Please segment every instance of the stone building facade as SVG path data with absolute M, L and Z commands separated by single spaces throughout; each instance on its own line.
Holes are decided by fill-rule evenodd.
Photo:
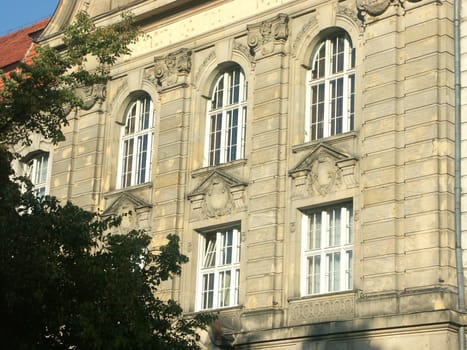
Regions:
M 118 21 L 121 11 L 132 11 L 144 33 L 129 55 L 113 66 L 107 86 L 96 86 L 80 91 L 86 102 L 85 110 L 70 112 L 65 141 L 51 149 L 47 189 L 53 196 L 105 214 L 133 212 L 123 220 L 122 231 L 135 226 L 149 230 L 156 248 L 170 232 L 180 235 L 183 253 L 190 259 L 177 279 L 164 286 L 163 295 L 177 299 L 187 314 L 208 310 L 218 312 L 219 324 L 202 339 L 207 348 L 318 350 L 331 349 L 395 350 L 400 349 L 458 349 L 467 319 L 458 302 L 458 271 L 464 272 L 456 259 L 454 185 L 455 165 L 453 0 L 134 0 L 61 0 L 41 39 L 42 44 L 61 45 L 61 31 L 79 10 L 87 10 L 99 26 Z

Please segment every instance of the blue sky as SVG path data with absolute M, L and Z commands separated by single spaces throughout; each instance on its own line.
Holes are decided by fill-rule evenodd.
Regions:
M 10 32 L 15 31 L 52 15 L 59 1 L 60 0 L 0 0 L 1 11 L 0 14 L 0 36 L 4 35 Z

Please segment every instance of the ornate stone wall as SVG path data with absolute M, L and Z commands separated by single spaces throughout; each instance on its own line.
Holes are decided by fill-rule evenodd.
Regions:
M 98 86 L 80 91 L 86 98 L 86 110 L 69 113 L 70 124 L 64 130 L 67 139 L 54 150 L 50 193 L 106 214 L 134 212 L 125 222 L 125 228 L 143 227 L 152 234 L 156 248 L 170 232 L 181 236 L 182 251 L 190 258 L 180 277 L 164 285 L 160 295 L 177 299 L 187 313 L 197 312 L 200 239 L 201 233 L 229 225 L 240 227 L 241 251 L 238 305 L 220 310 L 216 333 L 206 334 L 206 348 L 218 348 L 227 342 L 239 349 L 359 349 L 378 350 L 400 348 L 457 349 L 457 327 L 467 321 L 457 312 L 453 228 L 453 121 L 452 0 L 332 0 L 214 1 L 158 1 L 117 2 L 135 13 L 145 33 L 133 48 L 132 54 L 119 60 L 106 87 Z M 355 117 L 353 130 L 312 141 L 306 135 L 307 72 L 320 40 L 345 30 L 355 50 Z M 351 290 L 304 296 L 301 286 L 303 279 L 304 214 L 310 209 L 345 202 L 353 206 L 353 265 Z M 227 67 L 240 67 L 248 83 L 244 158 L 214 166 L 206 166 L 207 108 L 214 82 Z M 132 95 L 146 92 L 154 103 L 155 119 L 150 182 L 120 189 L 116 181 L 123 114 Z M 45 43 L 56 44 L 60 39 L 51 32 L 65 24 L 84 3 L 99 14 L 98 23 L 117 21 L 116 1 L 62 2 L 46 33 Z

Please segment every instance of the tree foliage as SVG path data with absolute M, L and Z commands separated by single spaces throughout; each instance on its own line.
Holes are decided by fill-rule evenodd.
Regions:
M 31 65 L 22 64 L 19 70 L 10 74 L 8 78 L 2 76 L 4 87 L 0 94 L 0 327 L 1 346 L 8 349 L 134 349 L 198 349 L 196 329 L 203 328 L 211 320 L 211 316 L 201 315 L 190 318 L 182 317 L 181 307 L 174 300 L 162 301 L 156 294 L 161 283 L 180 273 L 181 265 L 188 260 L 180 251 L 177 236 L 169 235 L 167 244 L 155 252 L 150 250 L 150 237 L 143 231 L 134 230 L 124 235 L 108 233 L 120 223 L 120 218 L 103 218 L 69 203 L 62 205 L 53 197 L 36 198 L 27 180 L 18 181 L 10 165 L 14 155 L 10 150 L 15 143 L 29 144 L 32 132 L 57 142 L 64 138 L 60 128 L 66 123 L 67 111 L 71 108 L 79 108 L 82 102 L 74 93 L 75 88 L 103 82 L 107 79 L 109 67 L 121 56 L 129 53 L 128 45 L 137 39 L 131 16 L 124 16 L 120 23 L 104 28 L 96 28 L 88 16 L 80 12 L 76 22 L 65 31 L 64 38 L 65 51 L 43 46 Z M 97 70 L 86 70 L 86 61 L 91 58 L 98 61 Z M 26 191 L 20 189 L 26 185 Z
M 61 50 L 47 46 L 41 46 L 36 49 L 38 54 L 33 58 L 33 64 L 20 63 L 19 69 L 10 73 L 8 77 L 2 74 L 0 78 L 3 82 L 4 87 L 0 92 L 0 143 L 11 145 L 21 143 L 26 144 L 30 142 L 30 133 L 40 133 L 46 138 L 56 142 L 64 139 L 60 127 L 67 124 L 66 117 L 70 109 L 80 107 L 83 101 L 74 94 L 76 88 L 105 82 L 108 78 L 109 67 L 120 57 L 130 53 L 129 45 L 135 42 L 138 36 L 138 32 L 133 24 L 133 17 L 127 14 L 123 15 L 120 22 L 106 27 L 96 27 L 90 17 L 84 11 L 77 14 L 75 22 L 66 28 L 63 37 L 63 44 L 65 49 Z M 97 67 L 90 70 L 86 68 L 90 61 L 96 61 Z

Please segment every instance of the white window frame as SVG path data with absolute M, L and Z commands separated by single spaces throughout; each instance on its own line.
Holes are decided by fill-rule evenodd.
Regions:
M 305 141 L 311 141 L 348 132 L 354 129 L 355 117 L 355 50 L 352 46 L 350 38 L 345 32 L 340 32 L 323 39 L 316 47 L 310 68 L 306 74 L 306 96 Z M 339 47 L 335 44 L 339 38 L 343 40 L 344 49 L 340 51 L 341 55 L 333 55 L 333 48 Z M 342 89 L 341 94 L 337 93 L 337 85 Z M 334 70 L 338 64 L 342 61 L 342 66 Z M 318 126 L 322 120 L 322 128 Z
M 127 108 L 125 114 L 124 124 L 121 129 L 119 159 L 117 177 L 117 188 L 124 188 L 149 182 L 151 175 L 152 152 L 154 133 L 154 111 L 152 99 L 147 95 L 142 95 L 131 101 Z M 134 126 L 130 123 L 134 120 Z M 147 147 L 143 147 L 145 141 Z M 142 158 L 145 152 L 145 159 Z M 131 145 L 132 149 L 127 149 Z M 147 121 L 146 125 L 143 124 Z
M 207 113 L 206 122 L 204 162 L 205 166 L 213 166 L 244 158 L 245 139 L 247 110 L 247 82 L 243 71 L 240 66 L 234 66 L 220 74 L 217 78 L 212 91 L 210 99 L 207 102 Z M 238 77 L 238 81 L 236 84 L 234 77 Z M 235 114 L 237 119 L 235 124 Z
M 301 296 L 316 295 L 351 290 L 353 286 L 353 207 L 351 202 L 346 202 L 305 210 L 302 216 L 302 237 Z M 340 216 L 340 220 L 335 219 Z
M 199 241 L 197 291 L 196 310 L 206 310 L 223 308 L 237 306 L 239 301 L 241 238 L 240 225 L 235 225 L 201 233 Z M 222 287 L 222 282 L 227 280 L 229 274 L 230 280 Z M 228 235 L 231 235 L 231 245 L 226 238 Z
M 49 153 L 40 151 L 30 158 L 24 165 L 24 173 L 30 180 L 33 185 L 33 191 L 37 197 L 43 197 L 49 193 L 49 184 L 50 166 L 50 162 Z

